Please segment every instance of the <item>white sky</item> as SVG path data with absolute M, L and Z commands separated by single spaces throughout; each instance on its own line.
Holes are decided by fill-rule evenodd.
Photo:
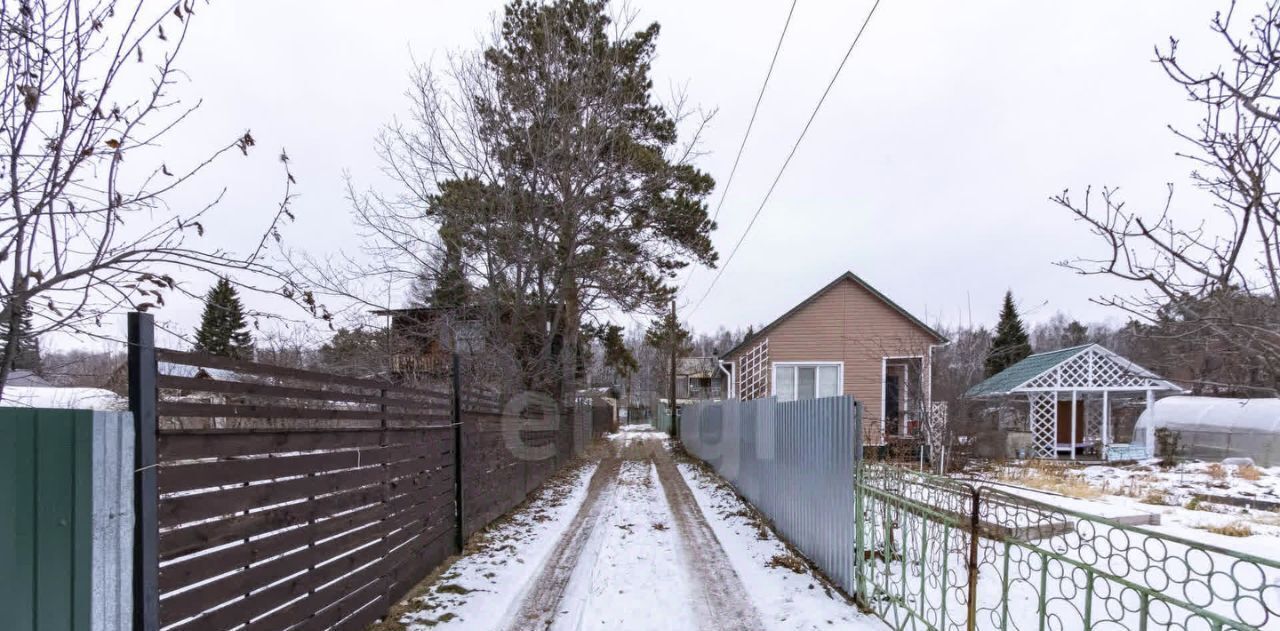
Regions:
M 1181 146 L 1165 125 L 1192 126 L 1199 115 L 1153 61 L 1153 45 L 1179 35 L 1186 57 L 1208 67 L 1227 58 L 1206 27 L 1221 2 L 1156 0 L 999 1 L 885 0 L 768 206 L 713 292 L 691 320 L 698 331 L 768 322 L 845 270 L 852 270 L 920 317 L 953 322 L 993 322 L 1004 289 L 1012 288 L 1031 321 L 1062 311 L 1089 322 L 1120 316 L 1087 301 L 1118 286 L 1101 278 L 1082 278 L 1052 265 L 1053 261 L 1098 251 L 1098 243 L 1047 198 L 1067 187 L 1119 185 L 1134 208 L 1160 204 L 1166 181 L 1178 184 L 1185 206 L 1193 205 L 1188 163 L 1172 155 Z M 227 197 L 207 226 L 209 244 L 251 249 L 244 236 L 268 220 L 282 188 L 277 153 L 287 147 L 298 181 L 297 222 L 284 230 L 289 246 L 321 254 L 356 245 L 341 177 L 346 170 L 361 184 L 384 188 L 372 140 L 380 127 L 405 110 L 411 55 L 426 60 L 474 43 L 500 2 L 372 0 L 358 3 L 311 0 L 201 4 L 180 65 L 191 78 L 182 94 L 204 100 L 194 119 L 167 143 L 174 154 L 195 158 L 204 149 L 251 128 L 259 148 L 250 158 L 228 160 L 190 191 L 193 200 L 229 185 Z M 787 0 L 762 2 L 635 0 L 642 22 L 660 22 L 656 85 L 685 84 L 695 103 L 720 110 L 705 138 L 702 166 L 723 186 L 788 7 Z M 824 2 L 801 0 L 714 238 L 723 258 L 737 240 L 872 1 Z M 191 300 L 166 307 L 158 317 L 185 331 L 196 326 L 200 307 Z M 681 299 L 686 312 L 704 293 L 715 273 L 699 269 Z

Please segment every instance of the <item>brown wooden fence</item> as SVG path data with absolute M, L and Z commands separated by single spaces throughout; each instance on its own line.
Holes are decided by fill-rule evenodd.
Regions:
M 520 503 L 589 441 L 612 428 L 612 412 L 607 406 L 582 406 L 570 414 L 504 416 L 494 395 L 461 387 L 411 388 L 383 382 L 154 348 L 156 404 L 154 488 L 140 490 L 144 502 L 154 502 L 152 520 L 139 511 L 144 568 L 150 553 L 153 572 L 142 571 L 137 598 L 156 602 L 139 604 L 141 629 L 362 629 L 377 618 L 458 548 L 462 540 Z M 131 371 L 146 372 L 145 362 L 131 362 Z

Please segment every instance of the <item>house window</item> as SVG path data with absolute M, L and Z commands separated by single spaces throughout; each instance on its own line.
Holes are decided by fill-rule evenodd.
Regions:
M 839 363 L 807 363 L 791 364 L 774 364 L 774 393 L 780 401 L 787 401 L 835 396 L 841 395 L 840 375 L 841 367 Z

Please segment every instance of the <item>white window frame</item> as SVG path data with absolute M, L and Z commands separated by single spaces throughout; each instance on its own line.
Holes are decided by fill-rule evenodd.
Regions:
M 838 390 L 836 396 L 844 395 L 844 361 L 812 360 L 810 361 L 780 361 L 771 363 L 769 375 L 771 396 L 778 397 L 776 372 L 778 367 L 807 367 L 811 366 L 818 367 L 833 366 L 837 367 L 837 380 Z M 819 380 L 815 372 L 815 399 Z M 798 374 L 796 374 L 794 383 L 798 383 Z

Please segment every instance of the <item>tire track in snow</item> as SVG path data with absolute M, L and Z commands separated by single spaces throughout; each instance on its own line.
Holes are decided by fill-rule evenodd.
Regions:
M 509 623 L 504 627 L 511 631 L 524 631 L 549 628 L 554 619 L 567 586 L 596 525 L 601 521 L 601 514 L 611 505 L 622 460 L 614 452 L 601 460 L 589 483 L 587 494 L 579 510 L 564 532 L 541 570 L 519 602 L 519 607 L 508 617 Z
M 696 593 L 690 595 L 705 630 L 756 631 L 764 629 L 758 613 L 728 557 L 703 514 L 686 482 L 668 453 L 660 447 L 654 452 L 654 464 L 666 498 L 674 517 L 681 544 L 684 565 L 690 573 Z

